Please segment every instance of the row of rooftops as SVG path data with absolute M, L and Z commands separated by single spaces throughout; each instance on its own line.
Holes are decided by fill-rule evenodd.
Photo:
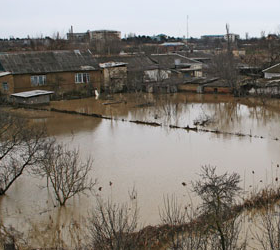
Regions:
M 194 64 L 201 64 L 201 63 L 178 54 L 161 54 L 148 56 L 144 55 L 125 55 L 97 57 L 92 54 L 90 50 L 81 51 L 79 50 L 68 50 L 66 51 L 53 51 L 31 52 L 0 53 L 0 77 L 4 74 L 26 74 L 49 73 L 61 72 L 80 71 L 86 71 L 99 70 L 105 67 L 115 67 L 123 65 L 127 65 L 128 71 L 140 71 L 159 68 L 159 67 L 166 68 L 175 68 L 181 66 L 186 66 Z
M 28 74 L 49 73 L 64 72 L 101 70 L 102 68 L 113 67 L 117 67 L 126 65 L 128 71 L 142 71 L 156 69 L 160 68 L 165 69 L 170 69 L 187 68 L 193 65 L 201 65 L 201 62 L 189 58 L 178 53 L 162 54 L 153 54 L 149 56 L 143 54 L 129 55 L 102 56 L 102 57 L 93 55 L 90 50 L 86 50 L 82 51 L 78 50 L 67 50 L 61 51 L 43 51 L 3 53 L 0 53 L 0 77 L 11 74 Z M 280 73 L 280 63 L 263 70 L 264 73 Z

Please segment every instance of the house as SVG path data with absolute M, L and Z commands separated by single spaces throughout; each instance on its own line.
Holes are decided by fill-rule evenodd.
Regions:
M 278 78 L 280 77 L 280 63 L 277 64 L 266 69 L 262 71 L 264 73 L 264 77 L 265 79 Z
M 267 35 L 266 40 L 271 40 L 269 41 L 275 40 L 279 40 L 279 36 L 275 34 L 268 34 L 268 37 Z
M 258 79 L 256 83 L 253 85 L 249 91 L 249 94 L 253 95 L 257 95 L 273 97 L 279 97 L 280 95 L 280 79 L 265 79 L 261 78 L 263 79 Z
M 103 81 L 101 85 L 101 89 L 102 91 L 112 93 L 121 92 L 125 90 L 127 85 L 127 63 L 119 62 L 108 62 L 104 63 L 100 63 L 99 65 L 103 70 Z
M 32 91 L 21 92 L 19 93 L 13 94 L 11 95 L 12 101 L 13 103 L 26 105 L 30 105 L 47 104 L 50 102 L 50 95 L 54 93 L 53 91 L 38 90 L 34 90 Z
M 126 88 L 128 91 L 143 90 L 145 83 L 148 82 L 155 81 L 155 79 L 150 79 L 146 76 L 150 76 L 155 75 L 158 70 L 158 65 L 151 60 L 148 56 L 140 54 L 136 54 L 138 55 L 122 55 L 106 57 L 96 57 L 96 59 L 99 63 L 104 63 L 113 62 L 117 64 L 121 62 L 126 64 L 127 72 L 127 83 Z
M 162 69 L 167 69 L 172 71 L 177 74 L 179 71 L 181 75 L 183 77 L 201 77 L 202 75 L 202 63 L 198 61 L 191 59 L 176 53 L 170 53 L 168 54 L 153 54 L 150 56 L 151 60 L 155 62 Z
M 68 50 L 70 51 L 54 51 L 32 52 L 26 52 L 4 53 L 0 54 L 0 90 L 2 94 L 7 95 L 15 93 L 36 90 L 46 90 L 53 91 L 57 94 L 61 94 L 73 91 L 79 91 L 90 94 L 94 88 L 100 89 L 101 82 L 103 77 L 102 71 L 90 51 Z
M 174 60 L 175 59 L 171 59 L 173 63 L 163 65 L 159 64 L 156 60 L 154 60 L 150 57 L 143 54 L 129 54 L 124 55 L 105 57 L 96 57 L 96 60 L 100 63 L 105 63 L 109 61 L 117 64 L 119 62 L 126 63 L 127 71 L 127 87 L 126 85 L 128 91 L 140 91 L 140 90 L 148 92 L 166 92 L 168 93 L 177 91 L 178 80 L 181 81 L 183 80 L 177 76 L 181 74 L 181 73 L 175 69 Z

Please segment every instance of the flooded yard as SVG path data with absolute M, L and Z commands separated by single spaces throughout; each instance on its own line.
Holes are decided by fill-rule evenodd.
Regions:
M 198 179 L 201 166 L 206 165 L 216 166 L 218 173 L 237 172 L 242 176 L 242 188 L 248 191 L 275 183 L 274 179 L 278 176 L 277 167 L 280 162 L 280 101 L 249 98 L 236 98 L 224 95 L 204 95 L 179 93 L 171 95 L 129 94 L 119 94 L 107 99 L 97 99 L 93 98 L 54 102 L 48 108 L 74 111 L 91 114 L 99 114 L 113 119 L 105 119 L 55 112 L 18 109 L 11 111 L 30 119 L 35 123 L 46 123 L 49 134 L 56 137 L 59 141 L 68 143 L 69 147 L 78 148 L 82 157 L 92 156 L 94 160 L 91 176 L 98 181 L 94 194 L 81 195 L 69 201 L 65 208 L 59 208 L 51 191 L 46 188 L 46 180 L 39 180 L 28 175 L 22 176 L 8 192 L 6 196 L 0 198 L 0 213 L 5 225 L 11 225 L 16 229 L 23 232 L 38 245 L 53 237 L 55 233 L 75 221 L 80 224 L 94 205 L 94 195 L 98 195 L 106 199 L 110 198 L 117 202 L 127 201 L 129 197 L 129 190 L 137 190 L 140 213 L 140 221 L 142 225 L 159 224 L 159 208 L 163 203 L 163 195 L 176 194 L 180 201 L 186 205 L 191 202 L 189 193 L 195 203 L 196 198 L 191 195 L 191 182 Z M 161 126 L 156 127 L 129 122 L 135 121 L 158 122 Z M 194 131 L 177 128 L 170 128 L 170 125 L 181 127 L 195 127 L 195 123 L 202 130 Z M 188 184 L 183 187 L 182 182 Z M 215 133 L 208 131 L 220 131 Z

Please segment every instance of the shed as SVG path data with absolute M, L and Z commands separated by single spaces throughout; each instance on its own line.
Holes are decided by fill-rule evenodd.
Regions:
M 127 63 L 119 62 L 108 62 L 104 63 L 100 63 L 99 65 L 103 70 L 103 84 L 101 84 L 101 89 L 106 92 L 112 93 L 121 92 L 126 88 L 127 82 Z
M 18 104 L 29 105 L 48 104 L 50 101 L 50 95 L 54 93 L 53 91 L 37 90 L 32 90 L 34 91 L 29 91 L 12 94 L 11 97 L 14 103 Z

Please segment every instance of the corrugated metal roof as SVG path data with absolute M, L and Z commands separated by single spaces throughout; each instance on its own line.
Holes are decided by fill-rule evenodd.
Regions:
M 21 92 L 19 93 L 11 94 L 11 96 L 17 97 L 28 98 L 36 96 L 45 95 L 53 94 L 55 92 L 51 91 L 39 90 L 34 90 L 32 91 Z
M 89 51 L 74 51 L 55 51 L 33 52 L 24 52 L 6 53 L 0 54 L 0 62 L 4 69 L 4 71 L 8 71 L 14 74 L 24 74 L 28 73 L 32 74 L 57 72 L 78 71 L 84 71 L 95 70 L 99 69 L 99 65 L 95 59 Z
M 119 62 L 108 62 L 104 63 L 100 63 L 99 66 L 102 68 L 110 68 L 114 67 L 123 66 L 127 65 L 127 63 Z
M 11 72 L 0 72 L 0 77 L 8 75 L 11 75 Z

